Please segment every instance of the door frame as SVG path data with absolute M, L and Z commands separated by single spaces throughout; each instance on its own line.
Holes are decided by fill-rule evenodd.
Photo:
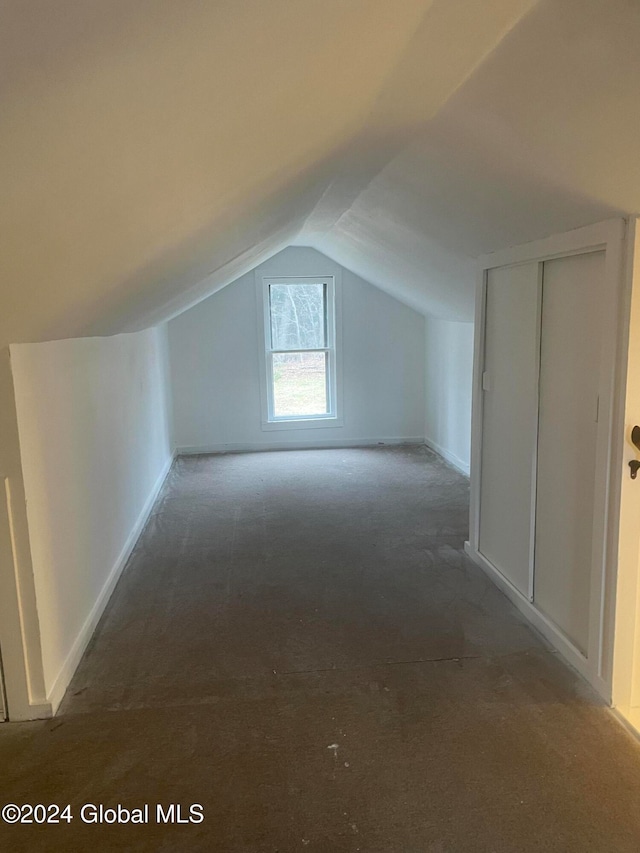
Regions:
M 21 481 L 16 478 L 0 476 L 0 644 L 2 656 L 1 664 L 6 718 L 12 722 L 52 717 L 52 706 L 46 697 L 35 592 L 31 562 L 26 513 L 20 514 L 20 507 L 26 507 Z
M 470 534 L 465 549 L 543 636 L 586 678 L 608 703 L 612 697 L 613 652 L 616 580 L 617 537 L 611 535 L 612 528 L 617 528 L 621 466 L 615 463 L 621 455 L 622 436 L 621 421 L 622 372 L 620 366 L 620 341 L 626 318 L 622 296 L 626 222 L 622 219 L 613 219 L 479 257 L 476 296 L 471 458 Z M 487 275 L 489 269 L 535 262 L 541 265 L 548 260 L 596 251 L 605 251 L 602 311 L 602 338 L 599 379 L 600 402 L 594 497 L 594 530 L 591 575 L 591 601 L 589 621 L 589 647 L 585 656 L 535 605 L 532 594 L 524 596 L 479 552 L 480 497 L 483 415 L 482 377 L 484 365 Z M 532 542 L 534 533 L 535 507 L 532 501 Z M 539 294 L 543 279 L 539 273 Z M 532 592 L 531 576 L 528 592 Z
M 2 660 L 2 651 L 0 647 L 0 723 L 8 721 L 8 705 L 5 684 Z
M 620 342 L 620 362 L 621 366 L 619 412 L 620 431 L 622 439 L 617 460 L 621 475 L 616 492 L 618 503 L 617 524 L 612 532 L 617 550 L 618 563 L 614 657 L 613 655 L 613 705 L 618 715 L 638 733 L 640 730 L 640 479 L 630 480 L 629 462 L 640 457 L 630 438 L 633 426 L 640 423 L 640 218 L 631 216 L 627 229 L 626 264 L 624 283 L 623 327 Z

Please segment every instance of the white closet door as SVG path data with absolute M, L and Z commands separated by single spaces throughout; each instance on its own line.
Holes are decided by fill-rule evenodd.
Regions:
M 487 272 L 482 447 L 480 489 L 479 550 L 522 594 L 529 595 L 532 552 L 531 536 L 534 466 L 537 420 L 537 377 L 539 353 L 539 264 L 534 262 L 517 266 L 492 269 Z
M 598 397 L 601 344 L 601 290 L 604 279 L 604 251 L 550 260 L 544 264 L 543 283 L 535 552 L 534 601 L 583 654 L 587 655 L 589 636 L 590 588 L 591 584 Z

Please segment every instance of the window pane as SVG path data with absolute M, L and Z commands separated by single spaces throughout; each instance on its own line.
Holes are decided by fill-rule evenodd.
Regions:
M 323 352 L 299 352 L 297 353 L 277 353 L 273 355 L 274 416 L 278 417 L 328 414 L 326 377 L 327 355 Z
M 271 349 L 276 350 L 294 350 L 320 348 L 326 347 L 325 294 L 326 287 L 323 283 L 305 284 L 270 284 L 269 289 L 271 324 Z

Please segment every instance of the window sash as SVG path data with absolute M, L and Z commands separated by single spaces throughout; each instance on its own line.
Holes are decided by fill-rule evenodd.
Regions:
M 285 349 L 271 349 L 267 350 L 272 354 L 291 354 L 309 352 L 331 352 L 331 348 L 327 347 L 319 347 L 317 348 L 307 348 Z
M 335 418 L 332 405 L 333 391 L 331 379 L 334 361 L 332 351 L 326 347 L 312 350 L 300 350 L 268 351 L 267 356 L 267 374 L 269 405 L 269 420 L 273 422 L 298 421 Z M 325 362 L 324 369 L 325 377 L 326 407 L 327 411 L 308 414 L 294 414 L 276 415 L 275 410 L 275 389 L 273 371 L 273 356 L 278 354 L 293 355 L 308 352 L 321 352 L 325 354 Z
M 266 304 L 269 314 L 269 324 L 268 347 L 272 352 L 279 351 L 292 351 L 299 352 L 308 349 L 309 351 L 320 348 L 311 347 L 307 348 L 298 346 L 287 348 L 273 347 L 274 336 L 274 327 L 272 307 L 273 305 L 273 293 L 272 288 L 280 286 L 289 287 L 293 287 L 305 285 L 322 285 L 322 321 L 321 330 L 325 348 L 328 348 L 330 344 L 329 335 L 329 313 L 330 309 L 329 300 L 329 285 L 327 281 L 312 280 L 306 279 L 298 279 L 293 281 L 279 280 L 266 283 L 267 293 L 267 299 Z

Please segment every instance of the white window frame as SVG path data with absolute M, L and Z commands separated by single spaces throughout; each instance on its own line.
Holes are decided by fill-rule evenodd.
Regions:
M 334 275 L 326 276 L 256 276 L 258 311 L 261 404 L 262 408 L 261 426 L 263 430 L 307 429 L 312 428 L 333 428 L 342 426 L 341 364 L 340 283 Z M 327 384 L 328 412 L 322 415 L 276 416 L 274 412 L 272 355 L 282 351 L 271 349 L 271 323 L 269 297 L 269 286 L 275 284 L 322 284 L 326 285 L 326 347 L 306 350 L 310 352 L 325 352 L 327 356 Z

